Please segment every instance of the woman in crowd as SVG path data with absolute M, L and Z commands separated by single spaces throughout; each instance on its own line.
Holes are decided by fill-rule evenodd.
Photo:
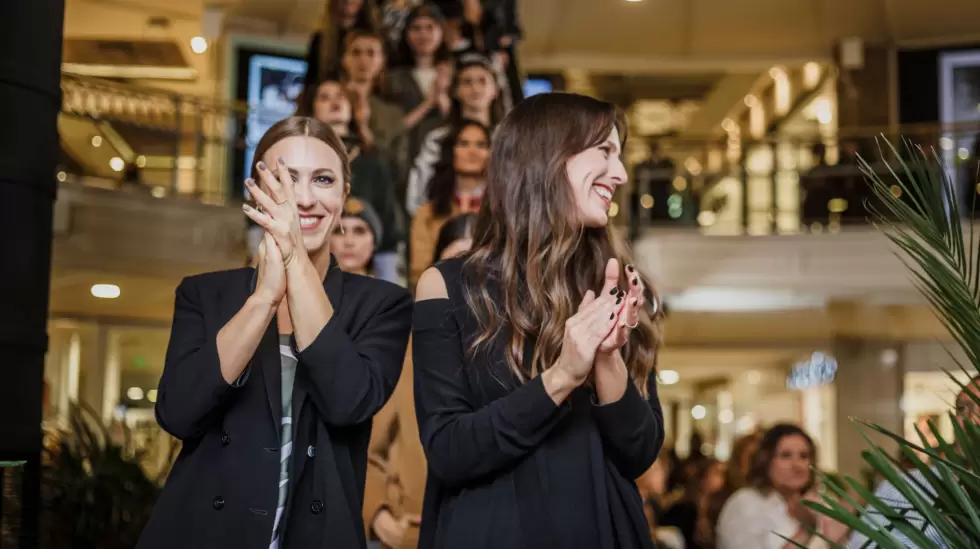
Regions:
M 326 74 L 336 72 L 340 60 L 339 56 L 344 50 L 343 46 L 349 33 L 356 30 L 372 32 L 377 26 L 377 19 L 372 0 L 328 0 L 324 15 L 323 28 L 312 36 L 307 55 L 307 85 L 314 84 Z
M 488 128 L 476 121 L 463 120 L 444 142 L 440 160 L 437 166 L 436 174 L 429 186 L 428 200 L 416 210 L 411 226 L 410 268 L 409 279 L 412 286 L 430 264 L 439 231 L 445 221 L 456 214 L 479 211 L 484 189 L 487 162 L 489 157 L 490 133 Z
M 407 113 L 403 120 L 406 131 L 408 158 L 412 159 L 416 156 L 423 136 L 442 124 L 451 107 L 449 92 L 453 68 L 449 53 L 443 41 L 443 17 L 438 8 L 428 3 L 412 9 L 407 18 L 403 39 L 393 57 L 385 82 L 385 97 Z
M 327 125 L 306 117 L 290 117 L 272 126 L 257 144 L 255 169 L 246 184 L 257 206 L 244 205 L 246 215 L 265 230 L 256 269 L 241 269 L 188 277 L 177 288 L 173 325 L 156 406 L 156 418 L 163 429 L 183 442 L 182 449 L 141 538 L 139 548 L 202 547 L 248 549 L 365 546 L 360 516 L 371 419 L 388 399 L 399 376 L 411 323 L 412 303 L 410 293 L 388 282 L 341 272 L 331 252 L 330 238 L 349 192 L 350 169 L 343 144 Z
M 719 518 L 724 505 L 733 494 L 748 484 L 749 474 L 763 434 L 758 431 L 740 436 L 733 442 L 731 455 L 726 470 L 724 486 L 708 499 L 706 516 L 708 530 L 706 534 L 705 543 L 710 547 L 715 546 L 716 532 Z
M 341 219 L 333 231 L 331 246 L 336 256 L 339 267 L 345 272 L 365 276 L 376 276 L 374 265 L 376 243 L 382 239 L 383 233 L 383 228 L 377 215 L 368 203 L 354 197 L 346 199 Z
M 415 549 L 418 545 L 418 528 L 424 493 L 426 474 L 425 457 L 420 443 L 414 404 L 414 378 L 411 358 L 407 355 L 401 377 L 389 402 L 374 418 L 365 491 L 364 520 L 370 539 L 375 539 L 386 549 Z M 433 263 L 460 255 L 471 248 L 475 214 L 464 214 L 448 220 L 440 230 Z
M 350 157 L 351 181 L 351 196 L 359 198 L 367 203 L 379 219 L 381 230 L 377 233 L 376 248 L 373 264 L 375 276 L 391 282 L 400 281 L 397 270 L 398 254 L 398 245 L 404 241 L 404 232 L 399 219 L 395 191 L 395 184 L 387 155 L 363 138 L 364 125 L 352 120 L 352 105 L 345 87 L 336 76 L 329 76 L 308 92 L 307 99 L 299 105 L 298 114 L 311 116 L 329 125 L 345 143 Z
M 816 455 L 813 441 L 801 428 L 790 424 L 776 424 L 762 436 L 758 449 L 753 458 L 747 485 L 733 494 L 724 505 L 716 529 L 716 545 L 718 549 L 790 549 L 797 546 L 782 537 L 810 548 L 825 548 L 829 545 L 815 531 L 833 540 L 841 541 L 847 530 L 840 524 L 818 514 L 803 505 L 803 500 L 816 498 L 812 491 L 815 481 L 812 469 Z
M 475 227 L 473 249 L 462 257 L 443 261 L 425 272 L 418 284 L 413 330 L 416 412 L 428 467 L 420 546 L 430 548 L 558 547 L 600 549 L 653 548 L 641 500 L 633 481 L 651 466 L 663 442 L 663 421 L 653 370 L 659 338 L 644 303 L 644 281 L 625 253 L 617 253 L 608 212 L 614 190 L 627 182 L 621 155 L 626 123 L 614 105 L 576 94 L 542 94 L 528 99 L 514 109 L 495 132 L 488 173 L 487 194 Z
M 498 89 L 493 70 L 486 58 L 472 54 L 461 59 L 456 68 L 453 84 L 453 104 L 447 123 L 429 132 L 424 138 L 418 154 L 415 158 L 409 176 L 406 203 L 408 214 L 413 214 L 426 199 L 428 186 L 441 155 L 443 142 L 454 126 L 458 125 L 462 120 L 475 120 L 492 130 L 504 115 L 503 108 L 498 98 Z
M 382 36 L 373 31 L 354 29 L 346 37 L 343 43 L 341 68 L 352 103 L 353 120 L 364 143 L 376 147 L 394 163 L 396 182 L 406 178 L 409 160 L 404 133 L 404 113 L 398 106 L 383 99 L 380 93 L 385 69 L 385 56 Z M 322 78 L 330 78 L 332 72 Z

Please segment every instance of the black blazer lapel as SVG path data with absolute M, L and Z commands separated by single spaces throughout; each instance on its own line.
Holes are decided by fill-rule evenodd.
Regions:
M 331 262 L 324 283 L 324 288 L 328 298 L 334 310 L 334 319 L 339 315 L 341 302 L 343 295 L 343 280 L 344 274 L 331 254 Z M 293 393 L 293 409 L 296 414 L 304 414 L 303 408 L 308 392 L 307 388 L 309 383 L 305 368 L 299 366 Z M 296 478 L 300 479 L 306 460 L 301 457 L 296 464 Z M 293 441 L 299 440 L 297 432 L 302 422 L 294 417 L 293 426 Z M 294 447 L 294 452 L 307 452 L 307 449 Z
M 281 442 L 280 426 L 282 422 L 281 373 L 280 357 L 278 341 L 277 316 L 274 316 L 261 340 L 249 366 L 251 371 L 260 370 L 269 405 L 270 419 L 275 427 L 274 430 L 277 436 L 277 440 Z M 257 280 L 257 270 L 253 270 L 248 296 L 254 291 Z

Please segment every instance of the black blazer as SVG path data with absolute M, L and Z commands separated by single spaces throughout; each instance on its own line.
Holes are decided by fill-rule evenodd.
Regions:
M 209 548 L 268 549 L 277 509 L 280 451 L 281 397 L 281 368 L 276 323 L 273 319 L 238 386 L 229 385 L 221 376 L 216 344 L 217 333 L 240 309 L 252 291 L 254 270 L 250 268 L 187 277 L 177 288 L 173 326 L 156 405 L 156 417 L 162 428 L 184 442 L 182 449 L 137 547 L 144 549 Z M 411 325 L 412 301 L 408 291 L 387 282 L 342 272 L 333 261 L 323 284 L 336 313 L 310 346 L 297 354 L 298 365 L 293 394 L 293 446 L 289 493 L 279 548 L 365 547 L 361 511 L 372 417 L 389 398 L 399 377 Z

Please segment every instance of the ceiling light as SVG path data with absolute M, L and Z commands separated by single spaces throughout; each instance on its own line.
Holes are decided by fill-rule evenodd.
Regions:
M 93 147 L 100 147 L 102 143 L 102 137 L 98 135 L 96 135 L 91 138 L 91 143 Z
M 125 162 L 121 158 L 117 157 L 112 157 L 109 161 L 109 165 L 111 169 L 117 172 L 121 172 L 125 166 Z
M 660 372 L 659 371 L 658 376 L 659 382 L 664 385 L 672 385 L 678 383 L 679 379 L 679 373 L 674 370 L 664 370 Z
M 725 424 L 731 424 L 734 420 L 734 414 L 732 410 L 728 409 L 722 410 L 719 414 L 718 419 L 720 423 Z
M 704 406 L 700 405 L 696 405 L 691 409 L 691 413 L 692 417 L 696 420 L 700 420 L 705 418 L 707 410 Z
M 91 293 L 94 297 L 106 299 L 114 299 L 119 297 L 121 293 L 119 286 L 112 284 L 96 284 L 91 287 Z
M 143 399 L 144 395 L 144 391 L 140 388 L 135 386 L 127 389 L 126 395 L 129 400 L 138 401 Z
M 198 36 L 194 36 L 190 41 L 190 45 L 193 52 L 197 54 L 202 54 L 207 51 L 208 45 L 207 41 L 204 37 Z
M 146 392 L 146 396 L 147 400 L 151 403 L 156 403 L 158 394 L 158 390 L 156 389 L 151 389 Z

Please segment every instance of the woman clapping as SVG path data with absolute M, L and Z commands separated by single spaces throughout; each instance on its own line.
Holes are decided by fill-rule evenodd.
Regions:
M 330 237 L 349 191 L 350 167 L 343 144 L 327 125 L 305 117 L 292 117 L 273 125 L 260 140 L 254 157 L 259 160 L 247 185 L 257 207 L 244 206 L 246 215 L 265 230 L 256 268 L 212 273 L 186 278 L 177 289 L 173 327 L 156 406 L 157 420 L 165 430 L 183 441 L 182 449 L 140 542 L 140 548 L 202 547 L 248 549 L 365 546 L 360 514 L 371 419 L 388 399 L 399 376 L 410 329 L 412 306 L 408 292 L 388 282 L 342 272 L 330 252 Z
M 601 549 L 654 547 L 634 480 L 652 464 L 663 441 L 663 420 L 653 373 L 658 338 L 644 294 L 645 283 L 607 225 L 614 191 L 627 182 L 621 157 L 625 123 L 613 105 L 577 94 L 542 94 L 523 101 L 504 120 L 493 137 L 484 198 L 474 232 L 473 250 L 459 258 L 446 260 L 425 271 L 418 284 L 413 339 L 417 419 L 429 469 L 419 548 L 549 547 Z

